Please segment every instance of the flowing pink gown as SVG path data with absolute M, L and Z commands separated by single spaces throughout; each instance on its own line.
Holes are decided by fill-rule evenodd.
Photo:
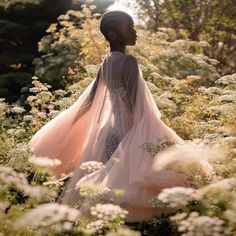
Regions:
M 142 73 L 138 65 L 136 58 L 129 54 L 124 54 L 118 51 L 113 51 L 104 57 L 96 77 L 89 85 L 73 105 L 61 113 L 41 128 L 32 138 L 29 144 L 34 156 L 46 156 L 61 160 L 62 164 L 54 169 L 55 175 L 59 178 L 61 173 L 68 173 L 73 171 L 73 175 L 67 183 L 64 190 L 57 201 L 66 204 L 75 204 L 79 200 L 83 199 L 74 185 L 87 182 L 112 189 L 120 189 L 125 190 L 124 195 L 119 197 L 112 196 L 112 202 L 130 211 L 125 221 L 130 222 L 149 219 L 162 213 L 164 209 L 153 209 L 148 200 L 157 195 L 164 187 L 186 186 L 186 176 L 180 173 L 169 170 L 161 170 L 157 171 L 153 168 L 154 160 L 152 155 L 140 146 L 146 143 L 158 144 L 160 139 L 177 143 L 185 142 L 178 135 L 161 120 L 161 113 L 157 107 L 153 97 L 143 78 Z M 105 168 L 84 176 L 84 172 L 80 168 L 81 162 L 96 161 L 105 163 Z M 103 200 L 109 202 L 111 197 L 108 193 Z M 113 161 L 115 156 L 119 161 Z

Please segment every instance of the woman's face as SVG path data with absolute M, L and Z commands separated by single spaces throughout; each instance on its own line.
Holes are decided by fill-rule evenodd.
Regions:
M 131 17 L 125 17 L 121 19 L 120 23 L 113 32 L 111 40 L 114 42 L 124 45 L 135 45 L 137 37 L 136 31 L 135 31 L 134 27 L 134 23 Z

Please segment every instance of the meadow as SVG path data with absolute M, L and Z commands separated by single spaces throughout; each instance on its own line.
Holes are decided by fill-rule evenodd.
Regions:
M 154 218 L 150 221 L 130 223 L 125 223 L 126 211 L 115 205 L 106 205 L 99 201 L 99 196 L 110 190 L 100 189 L 95 186 L 86 186 L 78 191 L 91 200 L 90 210 L 92 214 L 88 217 L 82 217 L 78 209 L 55 203 L 58 195 L 63 188 L 66 177 L 58 181 L 52 175 L 51 169 L 60 162 L 45 158 L 34 158 L 31 154 L 27 144 L 34 133 L 50 120 L 72 105 L 95 77 L 101 60 L 108 52 L 107 45 L 99 31 L 99 15 L 92 13 L 94 7 L 85 5 L 82 11 L 68 11 L 66 15 L 59 16 L 57 23 L 53 23 L 47 30 L 48 35 L 42 38 L 39 44 L 39 50 L 44 55 L 34 60 L 35 74 L 32 78 L 32 86 L 25 100 L 17 104 L 8 104 L 4 99 L 0 99 L 0 232 L 0 236 L 31 235 L 99 235 L 114 236 L 119 235 L 128 236 L 151 235 L 211 236 L 236 235 L 236 128 L 235 124 L 236 116 L 236 74 L 221 75 L 216 68 L 218 61 L 208 57 L 205 53 L 210 46 L 207 41 L 194 41 L 187 38 L 178 39 L 176 31 L 170 28 L 159 28 L 157 32 L 152 33 L 137 27 L 138 40 L 136 47 L 128 47 L 128 53 L 136 56 L 144 78 L 162 114 L 162 120 L 187 142 L 179 146 L 180 151 L 185 152 L 191 144 L 195 148 L 195 152 L 186 154 L 190 159 L 204 156 L 211 160 L 216 175 L 210 179 L 202 179 L 198 176 L 193 176 L 194 180 L 199 182 L 197 186 L 187 188 L 179 187 L 165 189 L 152 201 L 153 207 L 170 207 L 179 209 L 170 213 Z M 86 173 L 90 173 L 103 167 L 101 163 L 86 163 L 83 167 Z M 192 170 L 194 164 L 183 159 L 178 171 Z M 66 89 L 55 89 L 48 84 L 55 83 L 67 84 Z M 159 150 L 157 146 L 149 144 L 146 149 L 155 154 Z M 66 70 L 67 76 L 58 77 L 58 67 L 62 75 Z M 82 27 L 76 26 L 83 19 Z M 209 149 L 204 149 L 202 145 L 209 145 Z

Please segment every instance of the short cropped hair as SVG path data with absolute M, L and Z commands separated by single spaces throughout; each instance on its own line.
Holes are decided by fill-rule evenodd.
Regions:
M 115 30 L 116 28 L 119 24 L 122 18 L 127 17 L 132 19 L 132 17 L 130 15 L 125 12 L 116 10 L 117 11 L 110 11 L 106 12 L 101 16 L 100 23 L 100 30 L 108 42 L 108 39 L 109 41 L 108 34 L 109 30 Z

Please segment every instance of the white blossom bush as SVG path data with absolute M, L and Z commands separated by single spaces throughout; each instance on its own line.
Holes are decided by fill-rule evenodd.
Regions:
M 199 235 L 200 236 L 219 236 L 226 235 L 223 227 L 224 221 L 218 218 L 219 217 L 200 216 L 199 213 L 195 212 L 191 212 L 188 218 L 184 219 L 185 220 L 180 221 L 178 229 L 182 234 L 182 235 L 191 236 Z
M 26 213 L 18 219 L 15 221 L 14 226 L 16 229 L 24 227 L 41 228 L 48 228 L 52 227 L 58 232 L 70 231 L 73 227 L 73 223 L 77 221 L 81 215 L 78 209 L 71 208 L 66 205 L 62 205 L 57 203 L 45 203 L 47 204 L 42 204 Z
M 196 189 L 190 188 L 178 187 L 174 187 L 172 188 L 167 188 L 163 189 L 161 193 L 156 197 L 150 200 L 151 203 L 153 207 L 166 207 L 175 208 L 182 207 L 186 205 L 191 201 L 194 200 L 194 194 L 196 193 Z
M 236 196 L 235 192 L 236 184 L 236 178 L 229 178 L 227 179 L 223 179 L 205 186 L 201 188 L 196 189 L 192 199 L 194 203 L 191 207 L 191 201 L 189 207 L 184 206 L 180 209 L 182 209 L 182 213 L 178 213 L 169 218 L 177 223 L 178 227 L 178 231 L 183 235 L 222 235 L 235 235 L 236 231 L 235 222 L 236 209 L 235 200 Z
M 185 140 L 203 140 L 209 144 L 219 144 L 227 151 L 225 159 L 213 163 L 215 173 L 217 178 L 210 178 L 200 182 L 200 175 L 193 176 L 200 186 L 209 185 L 197 189 L 187 188 L 176 188 L 165 190 L 154 199 L 154 205 L 163 207 L 168 206 L 181 208 L 183 218 L 177 215 L 172 218 L 177 224 L 182 235 L 236 235 L 235 219 L 236 215 L 235 198 L 236 149 L 235 114 L 235 74 L 221 76 L 216 69 L 217 61 L 203 55 L 203 51 L 208 47 L 208 43 L 203 41 L 177 40 L 173 29 L 162 28 L 159 32 L 153 33 L 138 29 L 138 39 L 136 47 L 128 48 L 128 52 L 136 56 L 145 79 L 162 114 L 163 121 L 172 128 Z M 45 216 L 38 217 L 37 212 L 31 215 L 39 219 L 50 219 L 41 224 L 37 219 L 35 225 L 30 220 L 30 208 L 40 201 L 45 202 L 54 201 L 56 197 L 46 189 L 34 184 L 54 186 L 62 186 L 64 179 L 58 181 L 48 176 L 47 171 L 42 175 L 36 174 L 38 168 L 52 167 L 60 163 L 55 160 L 32 160 L 25 147 L 30 137 L 46 123 L 74 103 L 95 76 L 99 67 L 100 60 L 105 54 L 105 42 L 99 39 L 95 47 L 92 42 L 91 35 L 98 39 L 102 37 L 98 29 L 98 23 L 94 18 L 84 22 L 83 29 L 75 28 L 67 19 L 83 17 L 90 14 L 89 10 L 85 5 L 83 13 L 72 11 L 61 17 L 58 24 L 63 29 L 59 33 L 59 42 L 51 38 L 58 33 L 54 23 L 46 32 L 51 33 L 50 37 L 44 37 L 39 45 L 42 52 L 47 52 L 55 49 L 59 54 L 45 57 L 35 61 L 37 75 L 41 78 L 52 70 L 48 67 L 63 64 L 77 58 L 72 65 L 63 66 L 60 72 L 67 76 L 61 79 L 70 78 L 74 83 L 65 90 L 60 89 L 53 91 L 50 85 L 44 84 L 35 75 L 32 79 L 32 83 L 26 103 L 30 106 L 30 111 L 19 105 L 8 105 L 0 98 L 0 164 L 14 168 L 15 172 L 9 169 L 2 175 L 0 186 L 0 231 L 7 235 L 14 235 L 10 229 L 15 220 L 16 215 L 23 220 L 23 212 L 29 211 L 28 221 L 30 227 L 26 228 L 22 220 L 22 235 L 41 235 L 48 232 L 49 228 L 59 232 L 71 233 L 75 221 L 65 220 L 57 216 L 55 208 L 59 211 L 58 206 L 46 208 L 42 207 L 40 211 Z M 93 209 L 93 214 L 86 218 L 81 227 L 97 234 L 136 236 L 140 233 L 127 229 L 116 229 L 117 225 L 106 221 L 118 215 L 123 222 L 127 213 L 107 205 L 102 207 Z M 217 150 L 203 151 L 202 146 L 191 141 L 182 146 L 177 146 L 178 152 L 169 153 L 158 168 L 172 168 L 190 174 L 199 167 L 189 162 L 190 166 L 185 162 L 188 156 L 192 160 L 199 157 L 215 160 L 222 155 Z M 101 197 L 113 190 L 87 184 L 77 188 L 78 192 L 85 198 L 92 201 Z M 156 154 L 174 143 L 160 142 L 158 146 L 149 142 L 141 147 L 153 155 L 154 159 Z M 86 175 L 103 168 L 102 163 L 84 163 L 83 169 Z M 158 228 L 164 222 L 163 217 L 153 221 L 155 231 L 142 230 L 144 235 L 153 235 L 159 233 Z M 73 51 L 72 55 L 60 53 L 61 46 L 69 43 Z M 82 54 L 78 55 L 78 47 L 77 42 L 81 43 Z M 64 38 L 64 32 L 70 29 L 69 39 Z M 175 159 L 183 159 L 181 165 L 176 165 Z M 27 179 L 20 175 L 21 172 L 27 175 Z M 122 194 L 122 190 L 117 190 L 118 195 Z M 144 224 L 140 228 L 137 223 L 137 229 L 143 228 Z M 53 215 L 58 222 L 52 220 Z M 19 191 L 24 195 L 19 197 Z M 46 81 L 51 79 L 45 77 Z

